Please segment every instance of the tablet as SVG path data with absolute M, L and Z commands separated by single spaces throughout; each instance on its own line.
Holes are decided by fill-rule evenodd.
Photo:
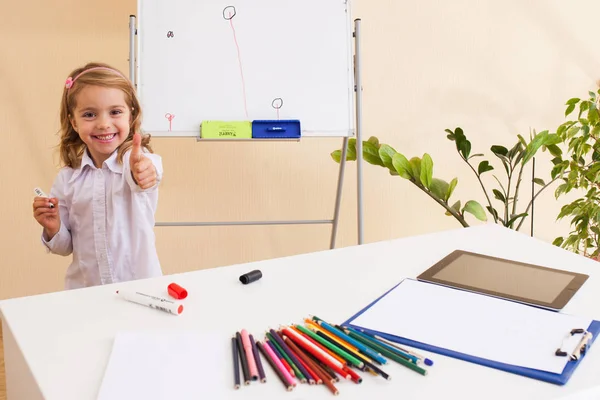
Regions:
M 561 270 L 484 255 L 461 250 L 455 250 L 418 276 L 418 280 L 439 284 L 541 307 L 557 311 L 563 308 L 588 278 L 588 275 Z

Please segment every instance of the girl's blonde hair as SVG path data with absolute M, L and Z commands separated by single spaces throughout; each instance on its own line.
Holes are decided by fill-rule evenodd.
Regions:
M 132 147 L 133 134 L 138 131 L 142 137 L 141 145 L 146 148 L 149 152 L 153 152 L 150 143 L 150 135 L 141 133 L 142 111 L 134 88 L 130 80 L 126 78 L 120 71 L 104 63 L 89 63 L 86 65 L 72 71 L 63 90 L 60 112 L 60 143 L 59 148 L 61 163 L 72 168 L 78 168 L 81 164 L 82 156 L 87 147 L 72 126 L 70 118 L 75 110 L 77 96 L 84 87 L 90 85 L 119 89 L 124 92 L 127 105 L 131 111 L 130 130 L 128 136 L 118 149 L 117 162 L 122 163 L 124 153 Z M 82 73 L 92 68 L 100 68 Z

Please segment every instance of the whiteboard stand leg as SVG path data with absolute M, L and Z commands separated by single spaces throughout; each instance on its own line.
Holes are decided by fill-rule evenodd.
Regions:
M 129 75 L 131 82 L 135 85 L 135 46 L 136 26 L 135 19 L 137 18 L 133 15 L 130 15 L 129 18 Z
M 348 143 L 348 137 L 344 137 L 343 142 L 342 152 L 340 160 L 340 167 L 339 172 L 335 206 L 334 213 L 330 245 L 330 249 L 335 249 L 335 244 L 338 224 L 339 218 L 340 207 L 341 203 L 342 189 L 344 177 Z
M 362 187 L 363 179 L 362 168 L 363 164 L 362 125 L 362 89 L 361 68 L 360 35 L 360 19 L 355 19 L 355 29 L 354 33 L 355 43 L 355 81 L 356 103 L 356 138 L 357 170 L 357 191 L 358 239 L 358 245 L 363 244 L 363 204 Z

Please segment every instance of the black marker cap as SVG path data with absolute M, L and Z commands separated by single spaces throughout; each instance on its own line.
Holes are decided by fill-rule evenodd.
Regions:
M 251 283 L 258 280 L 262 277 L 262 272 L 259 270 L 254 270 L 252 271 L 247 273 L 240 276 L 239 279 L 243 284 L 246 284 Z

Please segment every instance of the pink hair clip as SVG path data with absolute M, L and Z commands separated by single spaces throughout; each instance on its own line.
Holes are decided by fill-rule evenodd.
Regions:
M 90 71 L 97 70 L 105 70 L 110 71 L 122 77 L 127 80 L 128 79 L 119 72 L 113 69 L 104 67 L 93 67 L 79 73 L 75 78 L 69 77 L 66 79 L 65 86 L 69 90 L 73 85 L 76 80 L 82 75 Z

